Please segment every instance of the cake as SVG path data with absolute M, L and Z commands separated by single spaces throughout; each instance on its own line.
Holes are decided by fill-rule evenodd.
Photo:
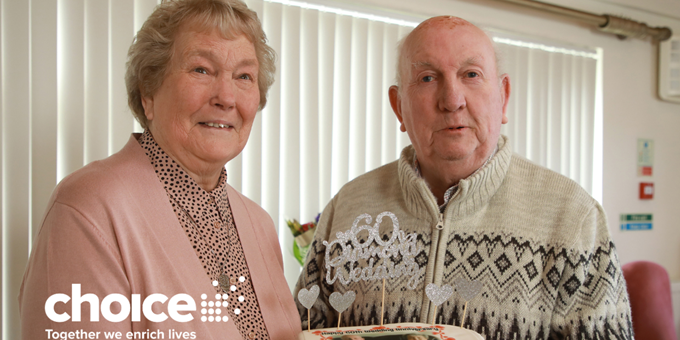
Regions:
M 344 335 L 346 339 L 358 340 L 363 339 L 368 340 L 432 340 L 436 339 L 447 340 L 485 340 L 481 335 L 471 330 L 449 325 L 432 325 L 420 323 L 400 323 L 398 324 L 390 324 L 382 326 L 371 326 L 349 327 L 318 329 L 309 331 L 305 330 L 299 334 L 298 340 L 340 340 Z M 411 335 L 410 339 L 406 337 Z

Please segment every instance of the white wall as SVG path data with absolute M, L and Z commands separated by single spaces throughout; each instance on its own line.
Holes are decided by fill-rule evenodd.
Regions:
M 656 94 L 657 46 L 649 41 L 633 39 L 622 40 L 561 17 L 496 1 L 432 0 L 363 0 L 362 4 L 406 13 L 426 16 L 443 15 L 457 15 L 483 26 L 488 26 L 536 37 L 557 40 L 577 45 L 602 48 L 603 54 L 603 114 L 604 118 L 603 205 L 608 215 L 609 223 L 622 263 L 638 260 L 651 260 L 667 268 L 672 281 L 680 281 L 680 208 L 680 178 L 677 174 L 680 164 L 680 105 L 661 101 Z M 668 9 L 669 17 L 615 4 L 590 0 L 552 0 L 548 2 L 599 14 L 610 13 L 646 22 L 652 26 L 667 26 L 680 36 L 680 16 L 674 3 Z M 645 179 L 637 176 L 636 159 L 638 138 L 652 138 L 655 142 L 654 177 Z M 652 231 L 619 231 L 619 215 L 623 213 L 654 213 L 654 226 Z M 655 185 L 655 198 L 650 201 L 638 200 L 638 182 L 652 180 Z M 656 2 L 663 5 L 662 0 L 645 2 L 649 4 Z M 664 11 L 663 7 L 654 9 Z

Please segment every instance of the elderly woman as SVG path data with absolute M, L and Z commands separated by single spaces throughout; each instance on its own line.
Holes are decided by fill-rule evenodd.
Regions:
M 122 338 L 227 339 L 295 339 L 300 330 L 300 321 L 290 292 L 284 278 L 280 250 L 272 220 L 263 209 L 226 184 L 225 164 L 239 154 L 246 144 L 257 110 L 265 105 L 268 88 L 273 83 L 274 57 L 255 13 L 238 0 L 178 0 L 161 3 L 143 26 L 130 48 L 126 79 L 130 107 L 146 132 L 132 137 L 121 151 L 104 160 L 92 163 L 64 179 L 54 191 L 25 275 L 20 296 L 23 339 L 69 338 L 69 331 L 83 338 L 105 338 L 107 332 L 121 332 Z

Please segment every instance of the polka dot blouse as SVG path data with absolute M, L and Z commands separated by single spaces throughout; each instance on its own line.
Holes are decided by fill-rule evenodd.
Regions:
M 217 187 L 210 192 L 204 190 L 171 158 L 159 147 L 147 129 L 139 140 L 167 193 L 169 200 L 180 223 L 203 266 L 208 279 L 212 282 L 220 282 L 215 288 L 217 293 L 228 295 L 227 316 L 229 321 L 234 321 L 244 339 L 269 339 L 258 302 L 252 284 L 241 243 L 239 238 L 227 195 L 226 180 L 226 170 L 222 168 Z

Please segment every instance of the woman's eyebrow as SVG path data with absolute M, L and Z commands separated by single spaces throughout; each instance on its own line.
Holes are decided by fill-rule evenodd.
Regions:
M 184 55 L 186 59 L 190 58 L 195 56 L 205 58 L 210 60 L 219 61 L 220 58 L 210 49 L 199 48 L 195 48 L 187 51 Z M 254 58 L 249 58 L 241 60 L 235 65 L 237 67 L 258 65 L 258 61 L 256 57 L 252 57 Z

